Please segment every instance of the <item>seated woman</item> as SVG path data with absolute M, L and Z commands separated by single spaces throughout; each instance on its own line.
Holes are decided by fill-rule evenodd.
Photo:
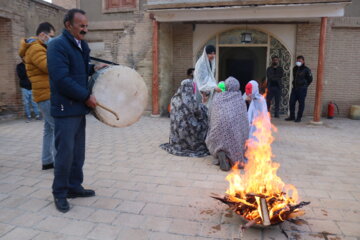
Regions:
M 169 143 L 161 144 L 160 147 L 165 150 L 174 155 L 192 157 L 203 157 L 209 155 L 209 152 L 206 146 L 205 142 L 208 126 L 207 108 L 196 100 L 196 85 L 192 80 L 186 79 L 181 82 L 181 85 L 171 100 L 170 121 L 171 119 Z
M 240 168 L 244 163 L 244 155 L 245 143 L 248 138 L 249 128 L 246 106 L 241 94 L 239 81 L 232 77 L 230 77 L 225 80 L 225 92 L 215 93 L 213 98 L 212 107 L 210 115 L 210 126 L 206 141 L 205 141 L 210 152 L 215 158 L 213 164 L 218 165 L 220 164 L 220 169 L 227 172 L 235 163 Z
M 247 84 L 245 88 L 244 100 L 245 99 L 251 102 L 250 103 L 248 111 L 248 117 L 250 130 L 249 133 L 249 144 L 250 144 L 252 140 L 257 140 L 255 136 L 254 135 L 255 130 L 256 132 L 256 127 L 254 124 L 254 120 L 259 117 L 262 117 L 262 123 L 267 125 L 270 129 L 271 127 L 270 118 L 268 113 L 266 101 L 264 97 L 259 93 L 259 86 L 257 82 L 258 81 L 252 80 L 247 83 Z

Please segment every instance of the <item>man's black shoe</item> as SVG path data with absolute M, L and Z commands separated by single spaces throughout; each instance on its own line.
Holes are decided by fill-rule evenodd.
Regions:
M 54 169 L 52 168 L 54 168 L 54 164 L 52 163 L 48 164 L 42 165 L 42 170 Z
M 68 202 L 66 198 L 55 198 L 54 196 L 54 202 L 56 207 L 58 211 L 65 213 L 69 211 L 70 209 L 69 203 Z
M 86 197 L 90 197 L 95 196 L 95 191 L 90 189 L 83 189 L 82 191 L 76 192 L 68 192 L 67 197 L 68 198 Z
M 301 119 L 297 119 L 293 122 L 301 122 Z
M 295 119 L 291 117 L 287 117 L 289 118 L 285 118 L 285 121 L 294 121 Z

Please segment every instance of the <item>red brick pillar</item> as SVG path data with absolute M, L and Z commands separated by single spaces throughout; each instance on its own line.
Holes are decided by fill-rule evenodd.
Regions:
M 158 115 L 160 114 L 159 109 L 159 76 L 158 72 L 159 58 L 158 41 L 159 43 L 158 35 L 159 23 L 152 17 L 153 32 L 152 41 L 153 39 L 152 53 L 153 67 L 152 88 L 152 115 Z
M 326 31 L 327 25 L 327 17 L 322 17 L 321 20 L 320 34 L 319 45 L 319 52 L 318 61 L 317 76 L 316 89 L 315 98 L 314 117 L 313 121 L 316 122 L 320 122 L 322 105 L 321 96 L 322 98 L 323 82 L 324 71 L 325 55 Z

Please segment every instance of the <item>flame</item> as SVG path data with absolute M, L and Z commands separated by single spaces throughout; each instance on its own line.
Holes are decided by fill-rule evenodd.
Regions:
M 284 221 L 283 216 L 285 212 L 289 212 L 289 207 L 298 202 L 298 194 L 296 189 L 293 185 L 285 184 L 277 174 L 280 164 L 271 161 L 273 156 L 271 146 L 274 139 L 271 132 L 278 130 L 269 121 L 269 116 L 261 115 L 253 121 L 256 128 L 254 134 L 255 140 L 252 136 L 246 143 L 247 149 L 245 155 L 248 161 L 244 168 L 244 173 L 242 173 L 234 167 L 231 172 L 226 178 L 229 183 L 229 187 L 226 192 L 227 196 L 233 202 L 237 201 L 252 207 L 251 210 L 247 210 L 242 213 L 243 217 L 249 221 L 258 219 L 257 223 L 261 223 L 261 211 L 259 201 L 259 196 L 266 198 L 270 221 Z M 248 196 L 258 196 L 256 198 Z
M 266 86 L 264 93 L 261 95 L 265 98 L 263 99 L 266 99 L 268 93 L 268 89 Z

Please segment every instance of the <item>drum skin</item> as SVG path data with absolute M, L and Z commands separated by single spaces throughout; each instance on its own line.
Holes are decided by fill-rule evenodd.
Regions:
M 89 85 L 93 85 L 92 89 L 92 93 L 95 97 L 98 103 L 117 113 L 119 120 L 110 112 L 98 106 L 94 109 L 93 113 L 97 119 L 106 124 L 113 127 L 124 127 L 129 126 L 138 121 L 143 113 L 147 105 L 148 93 L 146 85 L 142 77 L 135 70 L 125 66 L 111 66 L 99 71 L 92 80 L 94 82 Z

